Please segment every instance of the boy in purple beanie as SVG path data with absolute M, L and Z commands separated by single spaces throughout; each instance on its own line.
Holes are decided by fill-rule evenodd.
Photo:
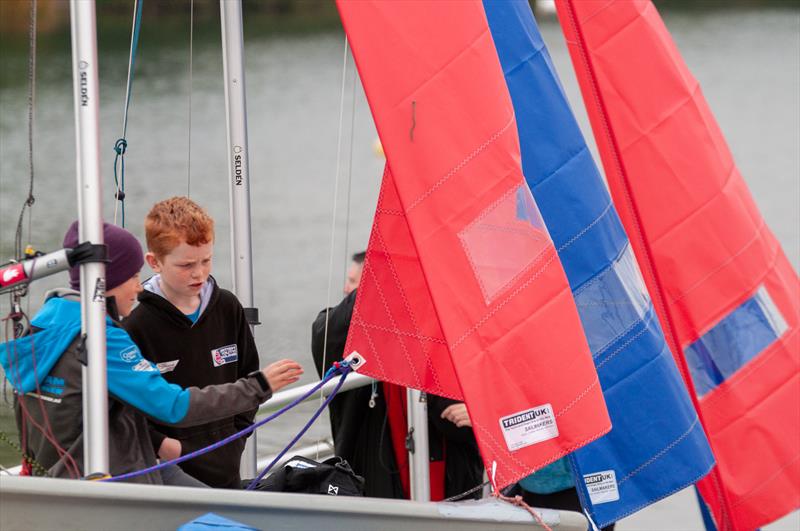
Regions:
M 143 358 L 138 347 L 120 325 L 119 320 L 129 314 L 141 289 L 138 276 L 144 260 L 140 245 L 131 233 L 114 225 L 104 224 L 104 238 L 110 260 L 106 265 L 106 296 L 109 303 L 109 314 L 106 319 L 107 353 L 107 377 L 109 397 L 109 451 L 110 473 L 114 476 L 152 466 L 156 461 L 145 415 L 174 426 L 194 426 L 250 411 L 269 398 L 273 392 L 299 379 L 303 369 L 295 361 L 281 360 L 232 383 L 187 389 L 167 382 L 150 362 Z M 54 477 L 79 478 L 83 476 L 82 371 L 84 355 L 81 337 L 81 312 L 79 294 L 79 272 L 77 267 L 70 269 L 71 288 L 49 291 L 44 305 L 31 321 L 32 333 L 14 341 L 0 344 L 0 362 L 16 394 L 15 411 L 26 463 L 36 463 L 32 471 Z M 158 472 L 132 478 L 133 482 L 203 486 L 173 466 Z M 63 239 L 65 247 L 74 247 L 78 242 L 78 226 L 74 222 Z

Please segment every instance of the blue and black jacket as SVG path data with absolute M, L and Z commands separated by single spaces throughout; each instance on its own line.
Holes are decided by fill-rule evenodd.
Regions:
M 45 304 L 31 322 L 32 332 L 23 338 L 0 345 L 0 363 L 16 394 L 15 409 L 25 454 L 55 477 L 74 477 L 83 475 L 82 367 L 84 360 L 80 339 L 81 311 L 77 291 L 57 290 L 48 294 Z M 140 350 L 120 324 L 108 317 L 106 321 L 107 351 L 107 380 L 109 396 L 109 451 L 111 474 L 116 475 L 155 465 L 156 457 L 148 432 L 147 417 L 174 426 L 195 426 L 250 411 L 271 396 L 271 390 L 257 378 L 242 378 L 233 383 L 197 388 L 184 388 L 167 382 L 153 364 L 142 357 Z M 160 475 L 152 474 L 134 480 L 149 483 L 161 483 Z

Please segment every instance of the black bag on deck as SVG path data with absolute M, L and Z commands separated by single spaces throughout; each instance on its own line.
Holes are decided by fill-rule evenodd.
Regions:
M 280 492 L 289 492 L 332 495 L 337 496 L 364 496 L 364 481 L 363 477 L 356 475 L 346 461 L 340 457 L 333 457 L 320 463 L 300 456 L 294 456 L 284 465 L 282 469 L 272 474 L 258 483 L 255 490 Z M 250 481 L 244 481 L 245 488 Z

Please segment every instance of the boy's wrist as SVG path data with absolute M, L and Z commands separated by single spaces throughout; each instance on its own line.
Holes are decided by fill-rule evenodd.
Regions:
M 267 379 L 263 372 L 261 370 L 257 370 L 252 372 L 247 375 L 250 378 L 255 378 L 258 382 L 261 387 L 262 391 L 266 392 L 272 390 Z

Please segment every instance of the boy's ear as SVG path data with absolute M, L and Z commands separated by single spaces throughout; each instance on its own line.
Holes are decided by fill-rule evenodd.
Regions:
M 161 264 L 155 254 L 151 252 L 147 252 L 145 255 L 145 260 L 150 268 L 156 273 L 161 273 Z

